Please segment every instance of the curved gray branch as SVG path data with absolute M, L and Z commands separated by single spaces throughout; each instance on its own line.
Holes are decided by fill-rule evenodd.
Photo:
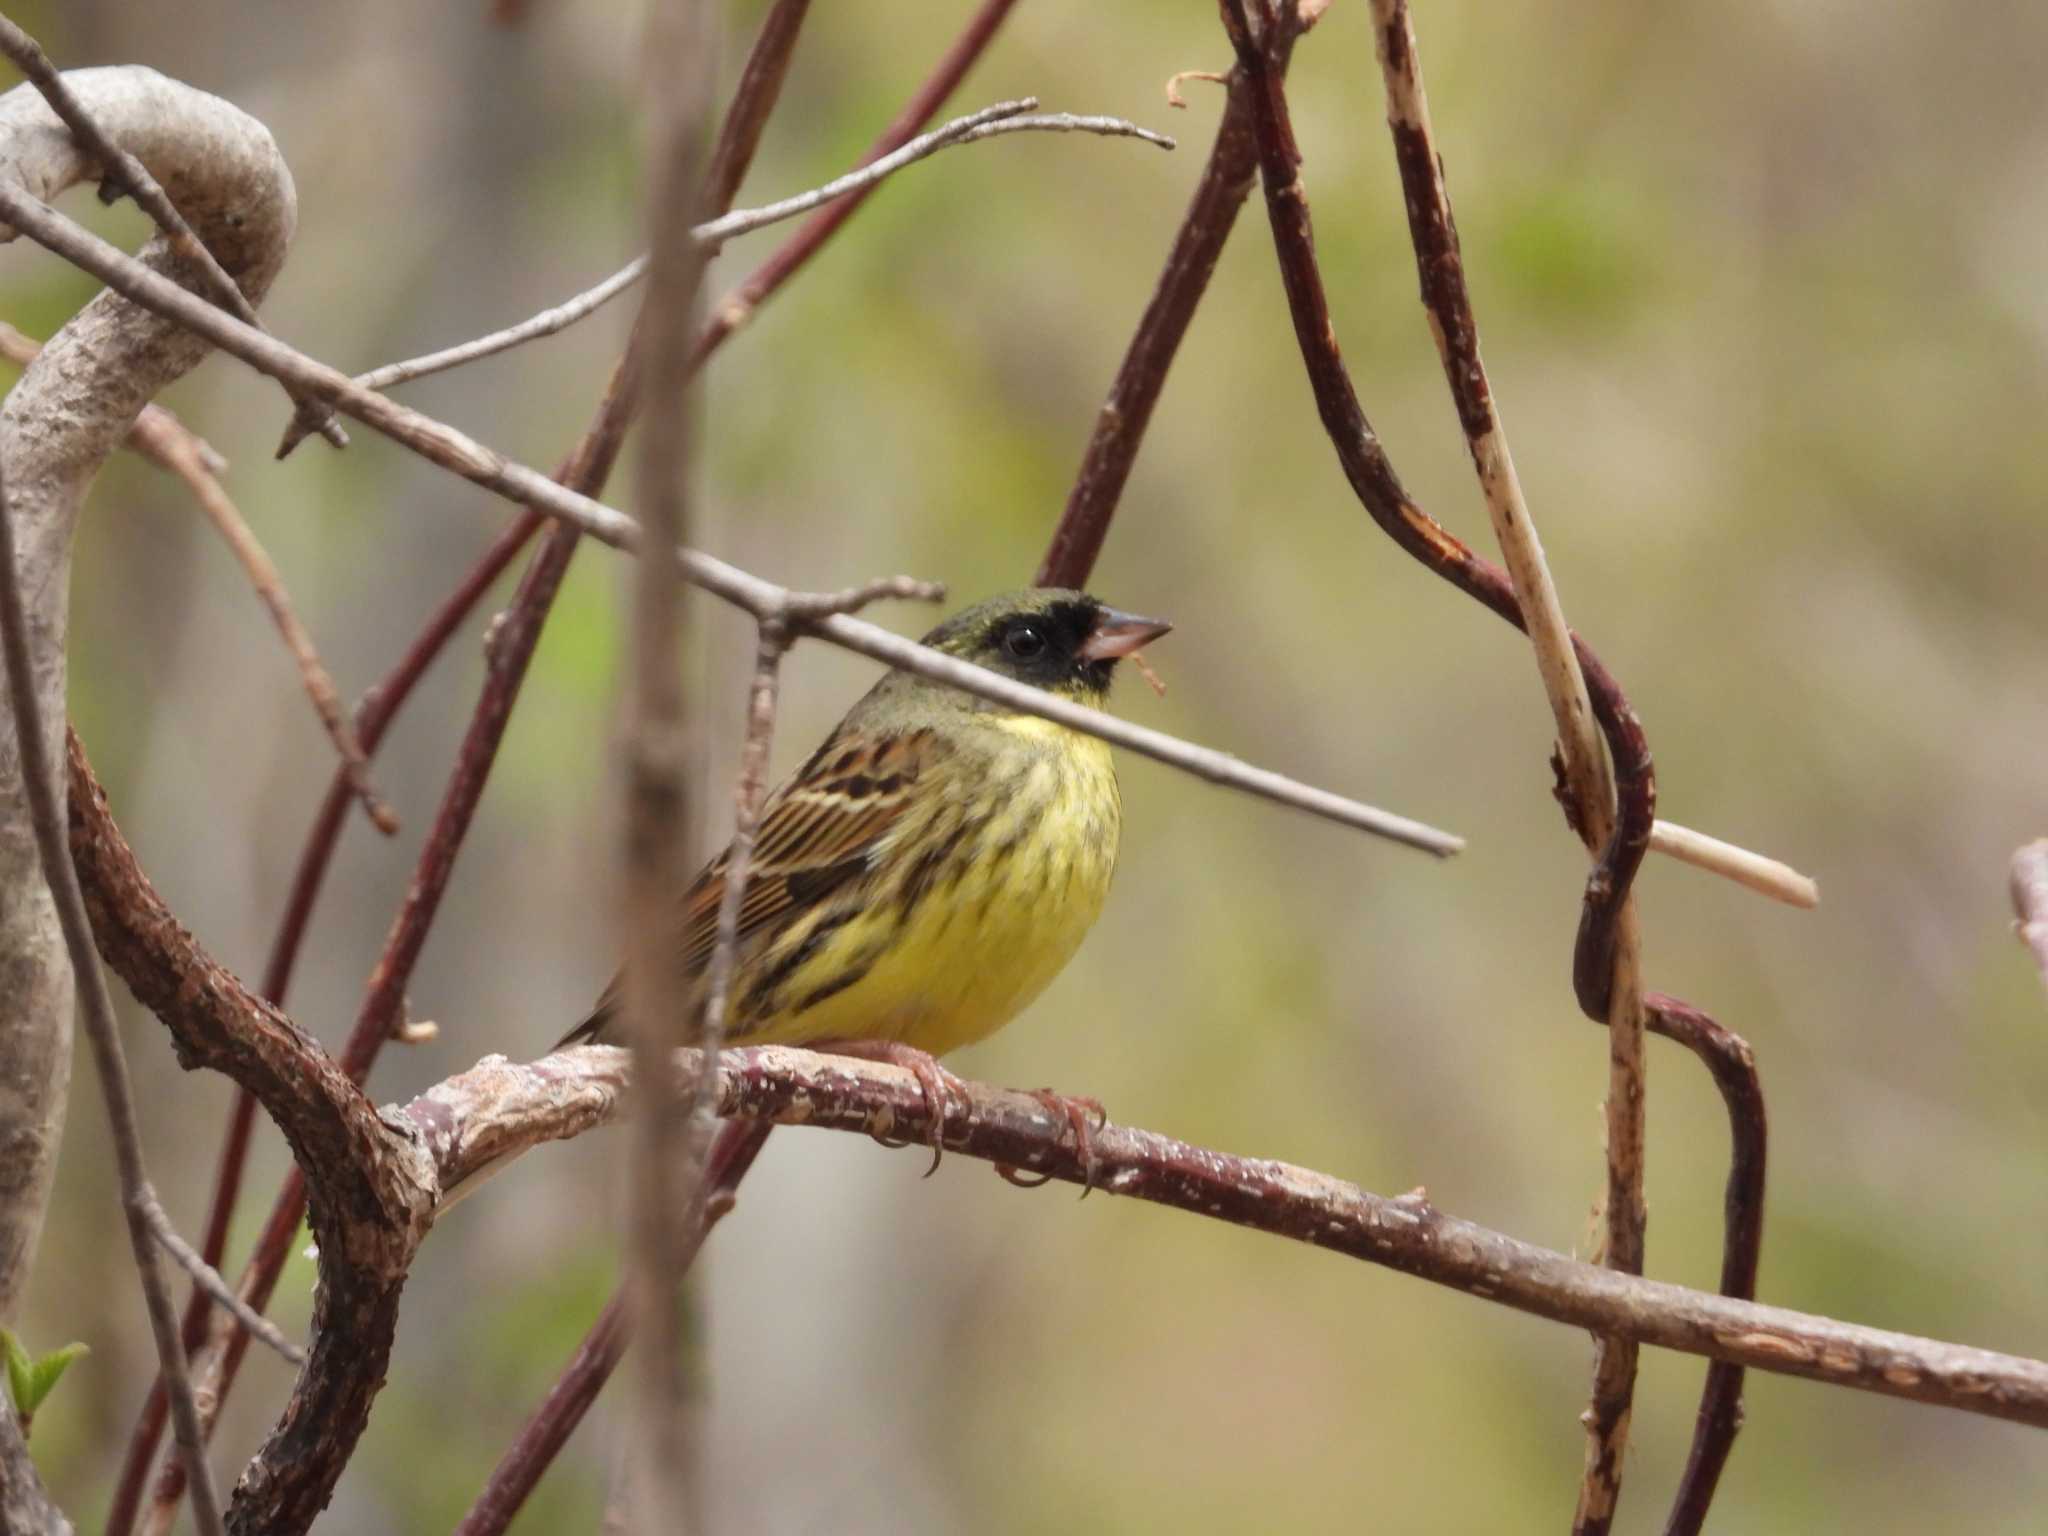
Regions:
M 65 718 L 65 651 L 72 538 L 87 486 L 154 394 L 196 365 L 210 347 L 202 338 L 111 293 L 101 293 L 52 339 L 0 407 L 0 473 L 9 489 L 40 713 L 53 731 Z M 72 976 L 38 860 L 13 712 L 0 700 L 0 1321 L 16 1312 L 39 1234 L 63 1123 L 71 1052 Z M 282 264 L 296 221 L 296 198 L 289 173 L 267 129 L 225 101 L 136 66 L 75 71 L 65 76 L 76 97 L 114 142 L 141 160 L 252 303 L 260 302 Z M 82 149 L 33 87 L 21 86 L 0 98 L 0 180 L 45 201 L 101 174 L 100 164 Z M 149 267 L 198 290 L 199 281 L 158 236 L 140 254 Z M 17 233 L 0 225 L 0 242 Z

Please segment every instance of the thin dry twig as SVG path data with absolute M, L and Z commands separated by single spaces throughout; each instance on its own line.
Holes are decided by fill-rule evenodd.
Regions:
M 2022 846 L 2013 856 L 2010 867 L 2010 892 L 2016 916 L 2015 931 L 2022 943 L 2030 950 L 2041 973 L 2044 985 L 2048 987 L 2048 839 L 2039 839 Z
M 380 391 L 455 368 L 514 348 L 526 342 L 556 334 L 591 314 L 641 280 L 648 266 L 644 254 L 592 287 L 555 306 L 501 330 L 420 357 L 394 362 L 355 377 L 361 386 Z M 301 438 L 288 435 L 277 456 L 283 458 Z
M 77 985 L 78 1012 L 92 1047 L 107 1109 L 131 1251 L 141 1285 L 162 1374 L 168 1385 L 175 1434 L 194 1493 L 194 1517 L 203 1536 L 221 1536 L 221 1504 L 207 1461 L 187 1361 L 170 1294 L 158 1262 L 148 1211 L 157 1204 L 147 1177 L 132 1090 L 109 987 L 94 950 L 93 934 L 78 874 L 66 836 L 63 784 L 37 697 L 29 632 L 21 590 L 14 528 L 4 485 L 0 485 L 0 640 L 19 743 L 23 780 L 44 875 L 55 907 Z
M 261 330 L 261 322 L 238 284 L 219 264 L 141 161 L 111 140 L 80 101 L 35 39 L 4 14 L 0 14 L 0 49 L 40 93 L 84 149 L 97 158 L 108 172 L 100 194 L 108 202 L 125 191 L 154 223 L 178 255 L 196 270 L 218 301 L 244 322 Z M 316 430 L 335 448 L 347 447 L 348 437 L 330 410 L 293 392 L 294 402 Z
M 731 212 L 695 226 L 689 235 L 708 249 L 843 198 L 867 191 L 896 172 L 952 146 L 1017 132 L 1082 132 L 1111 137 L 1134 137 L 1172 150 L 1175 140 L 1116 117 L 1047 114 L 1022 117 L 1039 106 L 1036 97 L 997 104 L 957 119 L 822 186 L 763 207 Z M 582 293 L 511 326 L 430 354 L 389 364 L 355 377 L 358 386 L 383 390 L 505 352 L 527 342 L 559 333 L 597 310 L 641 280 L 649 267 L 644 254 Z M 287 456 L 305 434 L 294 421 L 280 445 L 277 457 Z
M 1080 132 L 1104 136 L 1136 138 L 1170 151 L 1176 147 L 1175 139 L 1116 117 L 1061 113 L 1024 116 L 1040 106 L 1037 97 L 1026 97 L 993 105 L 952 121 L 817 188 L 757 209 L 735 211 L 694 227 L 690 233 L 700 244 L 713 247 L 749 232 L 804 213 L 854 193 L 866 191 L 895 172 L 950 147 L 1019 132 Z
M 343 708 L 337 690 L 285 588 L 280 572 L 217 478 L 208 469 L 181 428 L 174 436 L 167 422 L 144 420 L 137 422 L 136 439 L 148 434 L 156 439 L 147 451 L 185 485 L 243 568 L 295 662 L 303 686 L 341 762 L 341 772 L 373 825 L 387 837 L 401 829 L 396 813 L 377 791 L 370 776 L 367 754 Z
M 749 320 L 763 302 L 816 254 L 857 210 L 873 188 L 852 193 L 817 211 L 770 257 L 712 306 L 707 326 L 697 345 L 699 363 Z M 949 48 L 870 147 L 863 164 L 877 158 L 909 140 L 933 117 L 987 47 L 1017 0 L 983 0 Z
M 298 669 L 303 686 L 341 761 L 343 775 L 374 826 L 388 836 L 401 829 L 396 814 L 377 792 L 369 776 L 366 752 L 342 709 L 337 690 L 285 588 L 279 571 L 217 478 L 227 469 L 225 459 L 167 409 L 153 404 L 144 408 L 127 437 L 127 445 L 184 484 L 237 558 L 271 617 Z M 0 323 L 0 354 L 23 366 L 39 354 L 42 345 L 10 325 Z
M 147 1199 L 145 1216 L 158 1243 L 186 1271 L 197 1287 L 259 1340 L 292 1364 L 304 1365 L 306 1352 L 286 1338 L 280 1329 L 261 1312 L 247 1304 L 210 1263 L 177 1232 L 152 1192 Z

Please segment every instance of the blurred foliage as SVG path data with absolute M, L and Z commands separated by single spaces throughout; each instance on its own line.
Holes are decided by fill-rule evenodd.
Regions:
M 1642 883 L 1650 976 L 1748 1036 L 1762 1061 L 1775 1136 L 1763 1293 L 1786 1304 L 2038 1354 L 2048 1018 L 2005 911 L 2004 860 L 2043 826 L 2048 535 L 2037 460 L 2048 395 L 2048 121 L 2038 84 L 2048 10 L 1807 4 L 1501 7 L 1442 0 L 1417 19 L 1493 380 L 1567 606 L 1646 718 L 1671 817 L 1786 857 L 1822 879 L 1825 908 L 1796 914 L 1686 870 L 1653 865 Z M 1604 1042 L 1570 1007 L 1566 968 L 1583 860 L 1548 797 L 1548 715 L 1518 638 L 1397 557 L 1350 500 L 1313 414 L 1254 199 L 1174 371 L 1095 586 L 1181 626 L 1157 656 L 1173 692 L 1121 698 L 1128 714 L 1464 832 L 1472 850 L 1442 867 L 1130 761 L 1124 869 L 1101 929 L 1040 1007 L 959 1069 L 1099 1095 L 1119 1119 L 1318 1167 L 1582 1252 L 1599 1175 Z M 1114 1200 L 1017 1195 L 976 1167 L 781 1131 L 706 1257 L 715 1507 L 725 1530 L 1518 1530 L 1561 1526 L 1578 1480 L 1588 1350 L 1581 1336 L 1318 1253 Z M 1220 99 L 1194 84 L 1185 116 L 1162 104 L 1168 75 L 1226 61 L 1211 11 L 1160 0 L 1105 7 L 1025 1 L 954 107 L 1034 92 L 1054 108 L 1121 113 L 1182 135 L 1178 154 L 1081 138 L 1014 139 L 950 152 L 898 179 L 713 362 L 702 407 L 698 542 L 775 579 L 824 587 L 899 569 L 945 580 L 966 601 L 1030 571 L 1208 144 Z M 153 7 L 69 0 L 12 11 L 65 63 L 143 62 L 237 100 L 278 132 L 302 196 L 299 246 L 265 313 L 278 334 L 353 370 L 496 328 L 587 286 L 634 250 L 636 24 L 592 0 L 539 5 L 511 32 L 473 6 Z M 99 486 L 77 553 L 73 709 L 144 860 L 181 916 L 228 964 L 255 971 L 330 757 L 262 611 L 192 509 L 153 470 L 122 463 Z M 593 546 L 575 564 L 411 997 L 441 1039 L 382 1061 L 373 1091 L 397 1099 L 490 1050 L 541 1050 L 612 969 L 612 730 L 623 570 Z M 412 1278 L 390 1382 L 328 1522 L 336 1530 L 438 1530 L 452 1523 L 597 1308 L 611 1278 L 615 1150 L 600 1136 L 534 1157 L 446 1222 Z M 167 400 L 234 462 L 230 486 L 282 568 L 345 691 L 372 682 L 508 513 L 371 436 L 270 462 L 286 410 L 272 385 L 216 359 Z M 1341 0 L 1298 52 L 1292 93 L 1337 325 L 1374 421 L 1418 498 L 1481 543 L 1487 526 L 1421 315 L 1361 3 Z M 1762 1377 L 1717 1506 L 1716 1530 L 2035 1531 L 2048 1473 L 2033 1431 Z M 24 1332 L 94 1348 L 36 1426 L 37 1461 L 81 1521 L 100 1510 L 150 1362 L 97 1115 L 80 1103 Z M 479 616 L 407 710 L 377 766 L 407 825 L 394 843 L 352 826 L 290 1003 L 329 1040 L 351 1019 L 481 676 Z M 744 201 L 814 185 L 857 157 L 969 10 L 948 5 L 816 6 Z M 551 465 L 580 431 L 623 336 L 625 304 L 562 336 L 404 394 L 530 463 Z M 1704 1076 L 1661 1046 L 1650 1059 L 1651 1270 L 1696 1284 L 1716 1274 L 1726 1127 Z M 156 1181 L 187 1231 L 202 1221 L 226 1087 L 175 1073 L 159 1029 L 129 1019 Z M 1683 1465 L 1700 1362 L 1654 1355 L 1644 1365 L 1622 1521 L 1648 1528 Z M 734 761 L 750 642 L 745 622 L 706 603 L 692 621 L 709 762 Z M 776 762 L 796 762 L 874 671 L 809 645 L 790 663 Z M 616 1434 L 602 1403 L 520 1529 L 590 1529 L 613 1479 Z M 45 336 L 92 286 L 34 249 L 0 256 L 0 314 Z M 230 1409 L 219 1464 L 238 1467 L 285 1397 L 286 1368 L 256 1351 Z M 285 1155 L 264 1137 L 233 1251 L 244 1252 Z M 737 241 L 712 271 L 722 292 L 780 237 Z M 295 1256 L 279 1314 L 303 1329 L 313 1269 Z M 730 7 L 728 80 L 762 6 Z M 133 210 L 69 207 L 132 241 Z M 708 837 L 728 819 L 721 771 L 702 808 Z

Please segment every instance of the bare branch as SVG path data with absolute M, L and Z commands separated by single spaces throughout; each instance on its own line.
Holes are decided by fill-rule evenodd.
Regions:
M 420 357 L 394 362 L 355 377 L 359 386 L 380 391 L 467 364 L 560 332 L 591 314 L 641 280 L 648 266 L 644 254 L 591 288 L 510 327 Z M 288 433 L 277 457 L 283 458 L 302 438 Z
M 708 247 L 800 215 L 841 198 L 866 191 L 899 170 L 951 146 L 1016 132 L 1079 132 L 1139 138 L 1171 150 L 1175 141 L 1121 119 L 1063 114 L 1020 116 L 1038 106 L 1035 97 L 998 104 L 958 119 L 816 189 L 759 208 L 732 212 L 693 227 L 690 236 Z M 390 364 L 357 376 L 355 382 L 366 389 L 383 390 L 507 351 L 527 342 L 556 334 L 591 314 L 641 280 L 647 272 L 648 258 L 642 255 L 585 292 L 507 328 L 419 357 Z M 294 421 L 277 451 L 280 459 L 296 447 L 305 434 Z
M 1439 1212 L 1421 1193 L 1389 1199 L 1318 1171 L 1201 1148 L 1149 1131 L 1107 1123 L 1093 1135 L 1094 1187 L 1306 1243 L 1587 1331 L 1857 1390 L 2048 1428 L 2048 1363 L 1854 1324 L 1614 1272 Z M 611 1123 L 625 1112 L 631 1057 L 618 1047 L 572 1047 L 523 1066 L 495 1056 L 384 1114 L 387 1126 L 410 1126 L 441 1180 L 443 1200 L 465 1180 L 527 1148 Z M 900 1067 L 785 1047 L 730 1047 L 720 1058 L 718 1098 L 720 1114 L 922 1143 L 935 1113 L 910 1071 Z M 964 1095 L 940 1106 L 940 1136 L 947 1150 L 1081 1184 L 1088 1174 L 1065 1119 L 1032 1094 L 967 1082 Z M 697 1063 L 679 1059 L 678 1075 L 694 1072 Z
M 94 936 L 106 961 L 169 1030 L 181 1065 L 216 1069 L 255 1093 L 284 1135 L 309 1183 L 307 1211 L 320 1255 L 310 1352 L 284 1416 L 240 1480 L 228 1525 L 238 1535 L 302 1530 L 324 1505 L 355 1443 L 388 1363 L 403 1280 L 432 1214 L 421 1171 L 393 1140 L 357 1086 L 314 1040 L 215 962 L 175 920 L 136 863 L 73 736 L 71 740 L 70 847 L 79 864 Z
M 124 149 L 101 125 L 35 40 L 4 14 L 0 14 L 0 50 L 19 68 L 78 142 L 104 169 L 100 195 L 109 202 L 125 191 L 158 227 L 178 257 L 192 267 L 222 305 L 246 323 L 262 329 L 251 299 L 233 279 L 193 230 L 140 158 Z M 317 429 L 334 448 L 347 447 L 348 438 L 329 410 L 312 407 Z M 309 403 L 294 396 L 303 412 Z
M 197 1288 L 238 1321 L 249 1332 L 289 1362 L 303 1366 L 306 1352 L 286 1338 L 280 1329 L 261 1312 L 247 1304 L 204 1257 L 180 1236 L 152 1192 L 148 1197 L 145 1215 L 158 1244 L 190 1275 Z
M 736 211 L 695 227 L 690 233 L 700 243 L 714 247 L 748 232 L 806 213 L 824 204 L 870 188 L 896 172 L 953 145 L 970 143 L 1015 132 L 1082 132 L 1106 136 L 1134 137 L 1171 151 L 1177 144 L 1172 138 L 1114 117 L 1067 114 L 1019 115 L 1035 111 L 1039 103 L 1035 96 L 999 103 L 954 120 L 818 188 L 756 209 Z
M 94 954 L 92 929 L 65 832 L 64 791 L 39 697 L 39 676 L 30 638 L 13 522 L 4 482 L 0 480 L 0 648 L 4 648 L 9 700 L 19 743 L 21 777 L 36 844 L 78 988 L 79 1014 L 85 1026 L 105 1098 L 132 1255 L 139 1276 L 161 1371 L 168 1385 L 174 1431 L 192 1488 L 195 1520 L 203 1536 L 219 1536 L 222 1526 L 219 1497 L 208 1464 L 185 1353 L 169 1291 L 158 1263 L 149 1213 L 157 1204 L 147 1178 L 133 1096 L 110 991 Z
M 1782 862 L 1660 818 L 1652 825 L 1649 849 L 1730 880 L 1787 905 L 1805 909 L 1817 908 L 1821 900 L 1817 881 Z

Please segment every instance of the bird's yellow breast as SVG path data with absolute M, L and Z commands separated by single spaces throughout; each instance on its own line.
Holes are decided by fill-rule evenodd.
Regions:
M 852 1038 L 896 1040 L 936 1055 L 985 1038 L 1026 1007 L 1068 962 L 1102 909 L 1114 868 L 1120 829 L 1120 797 L 1108 747 L 1098 740 L 1031 716 L 1000 721 L 1001 742 L 960 768 L 879 848 L 872 875 L 846 894 L 846 905 L 780 994 L 788 1003 L 733 1035 L 734 1043 L 791 1043 Z

